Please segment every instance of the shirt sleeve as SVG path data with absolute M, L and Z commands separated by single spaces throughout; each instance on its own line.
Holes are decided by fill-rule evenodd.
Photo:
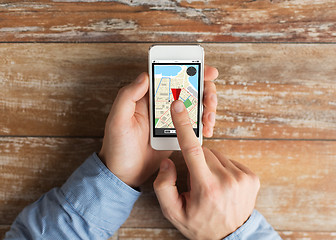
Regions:
M 254 210 L 248 220 L 239 228 L 234 232 L 222 240 L 257 240 L 255 239 L 262 240 L 281 240 L 281 238 L 278 234 L 260 213 L 256 210 Z
M 5 239 L 92 239 L 106 239 L 111 236 L 124 222 L 128 217 L 135 202 L 141 194 L 123 182 L 112 173 L 101 161 L 95 152 L 73 173 L 61 188 L 55 188 L 46 193 L 38 200 L 24 209 L 18 216 L 7 233 Z

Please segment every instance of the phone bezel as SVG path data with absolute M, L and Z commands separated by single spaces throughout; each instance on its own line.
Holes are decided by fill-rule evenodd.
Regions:
M 150 86 L 149 92 L 150 114 L 150 142 L 153 149 L 160 150 L 180 150 L 180 148 L 176 137 L 154 137 L 153 128 L 154 130 L 153 115 L 153 97 L 152 93 L 153 89 L 152 68 L 152 62 L 156 60 L 164 60 L 173 62 L 175 61 L 179 62 L 184 61 L 188 62 L 194 60 L 200 62 L 200 67 L 199 96 L 200 96 L 199 103 L 198 115 L 199 123 L 199 136 L 198 138 L 201 144 L 203 139 L 202 135 L 203 127 L 202 121 L 203 107 L 203 99 L 204 77 L 204 49 L 199 45 L 152 45 L 149 50 L 149 56 L 148 58 Z

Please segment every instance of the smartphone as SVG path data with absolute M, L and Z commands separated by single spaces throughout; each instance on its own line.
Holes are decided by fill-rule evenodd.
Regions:
M 202 118 L 203 106 L 202 102 L 204 82 L 204 49 L 199 45 L 152 45 L 149 50 L 149 66 L 150 88 L 149 94 L 150 104 L 150 140 L 152 148 L 158 150 L 180 150 L 175 129 L 172 120 L 170 110 L 172 102 L 176 100 L 181 100 L 184 104 L 189 114 L 189 118 L 194 131 L 201 144 L 202 144 Z

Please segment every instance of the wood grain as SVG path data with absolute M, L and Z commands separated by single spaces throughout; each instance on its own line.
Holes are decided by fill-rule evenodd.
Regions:
M 336 155 L 336 142 L 312 141 L 260 141 L 250 140 L 246 141 L 218 140 L 209 140 L 205 142 L 205 146 L 219 150 L 231 158 L 239 161 L 246 165 L 260 176 L 262 186 L 259 195 L 256 207 L 277 230 L 308 231 L 334 231 L 336 224 L 334 217 L 336 215 L 335 208 L 336 201 L 335 184 L 334 178 L 336 174 L 336 167 L 335 163 Z M 125 223 L 124 227 L 171 227 L 170 223 L 162 218 L 157 201 L 150 184 L 144 189 L 144 194 L 138 201 L 135 206 L 130 218 Z M 175 156 L 175 160 L 177 164 L 178 174 L 180 181 L 178 185 L 185 189 L 183 185 L 186 181 L 185 177 L 186 173 L 185 166 L 180 156 Z
M 189 1 L 162 0 L 158 1 L 128 0 L 44 0 L 32 1 L 15 0 L 0 3 L 0 222 L 0 240 L 19 212 L 50 189 L 61 185 L 76 168 L 94 151 L 99 151 L 106 117 L 119 89 L 132 81 L 141 71 L 147 71 L 147 52 L 151 42 L 215 42 L 204 44 L 207 64 L 214 65 L 219 69 L 220 75 L 216 82 L 219 103 L 214 134 L 215 139 L 205 139 L 204 145 L 216 149 L 248 166 L 260 176 L 262 185 L 256 207 L 276 229 L 284 240 L 336 240 L 336 181 L 336 70 L 335 66 L 336 44 L 336 2 L 332 0 L 250 1 L 225 0 Z M 155 174 L 142 188 L 143 194 L 136 203 L 129 219 L 110 240 L 143 239 L 185 239 L 162 215 L 152 187 Z M 187 170 L 180 153 L 175 152 L 172 157 L 178 169 L 178 186 L 180 191 L 185 191 Z M 284 44 L 291 41 L 297 44 Z M 63 44 L 72 42 L 81 44 Z
M 168 240 L 172 239 L 173 240 L 182 240 L 186 239 L 179 231 L 175 229 L 159 228 L 154 229 L 152 228 L 148 228 L 144 229 L 140 228 L 120 228 L 118 232 L 114 234 L 115 235 L 108 240 L 129 240 L 140 239 L 153 240 L 157 239 Z M 304 232 L 282 231 L 278 231 L 283 240 L 335 240 L 336 232 Z M 0 227 L 0 238 L 3 238 L 6 232 L 9 230 L 10 226 L 2 225 Z
M 116 232 L 115 232 L 113 236 L 108 239 L 109 240 L 119 240 L 119 238 L 118 234 L 119 230 Z
M 163 229 L 155 228 L 157 229 L 149 228 L 144 229 L 142 228 L 121 228 L 119 231 L 119 240 L 141 239 L 154 240 L 167 240 L 171 239 L 178 240 L 184 240 L 186 239 L 178 230 L 174 229 Z
M 147 53 L 149 44 L 0 44 L 0 122 L 0 135 L 39 136 L 102 136 L 105 120 L 118 90 L 131 81 L 141 72 L 147 70 Z M 300 44 L 204 44 L 207 63 L 218 68 L 221 76 L 216 81 L 219 102 L 216 127 L 213 135 L 217 138 L 324 139 L 336 139 L 336 71 L 334 57 L 336 53 L 336 45 Z
M 101 142 L 100 139 L 53 138 L 0 138 L 0 170 L 1 174 L 0 179 L 0 224 L 11 224 L 18 213 L 27 205 L 35 201 L 44 193 L 54 187 L 61 186 L 74 170 L 90 155 L 95 151 L 99 151 Z
M 2 42 L 11 42 L 15 41 L 26 42 L 153 42 L 228 42 L 335 42 L 336 3 L 332 0 L 310 1 L 303 0 L 287 1 L 243 1 L 229 0 L 224 2 L 219 0 L 199 1 L 181 1 L 163 0 L 159 1 L 129 0 L 108 0 L 104 1 L 94 0 L 42 0 L 31 2 L 17 0 L 0 4 L 1 15 L 0 30 L 0 38 Z
M 5 234 L 10 228 L 10 226 L 8 225 L 0 225 L 0 239 L 4 239 Z
M 119 232 L 120 232 L 119 236 L 119 240 L 141 239 L 154 240 L 159 239 L 166 240 L 170 239 L 179 240 L 186 239 L 178 230 L 174 229 L 153 229 L 125 228 L 121 228 Z M 335 240 L 336 232 L 302 232 L 282 231 L 278 231 L 283 240 Z
M 262 185 L 257 203 L 257 208 L 277 230 L 304 231 L 333 231 L 335 227 L 335 217 L 336 194 L 334 190 L 336 187 L 334 179 L 336 172 L 336 142 L 330 141 L 264 141 L 250 140 L 246 141 L 228 140 L 207 140 L 204 145 L 222 151 L 231 158 L 240 161 L 248 166 L 260 176 Z M 60 186 L 74 169 L 89 155 L 100 147 L 100 139 L 77 138 L 18 138 L 7 137 L 0 139 L 0 182 L 0 224 L 5 225 L 11 224 L 17 214 L 28 204 L 39 198 L 41 194 L 56 186 Z M 130 217 L 123 226 L 130 228 L 171 228 L 172 226 L 162 215 L 154 193 L 152 189 L 152 182 L 148 181 L 142 188 L 143 194 L 136 203 Z M 185 189 L 186 169 L 180 155 L 176 152 L 172 157 L 177 165 L 180 189 Z
M 336 221 L 334 216 L 336 216 L 336 193 L 334 190 L 336 187 L 334 179 L 336 175 L 336 142 L 312 141 L 227 141 L 214 140 L 216 141 L 208 141 L 205 145 L 211 148 L 217 149 L 230 158 L 235 159 L 252 169 L 260 178 L 262 187 L 260 190 L 256 207 L 277 230 L 310 231 L 334 231 L 336 226 Z
M 280 231 L 279 233 L 283 240 L 335 240 L 336 238 L 336 232 L 300 232 L 284 231 Z
M 6 232 L 9 231 L 10 227 L 10 225 L 0 225 L 0 239 L 4 239 Z M 109 240 L 118 240 L 118 230 L 113 236 L 108 239 Z

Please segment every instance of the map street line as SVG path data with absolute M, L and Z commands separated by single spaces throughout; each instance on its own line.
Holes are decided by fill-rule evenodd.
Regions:
M 168 64 L 166 65 L 163 64 L 159 65 L 154 65 L 154 86 L 155 92 L 154 97 L 155 107 L 154 118 L 155 124 L 155 129 L 159 129 L 174 128 L 171 117 L 170 109 L 172 101 L 180 99 L 184 104 L 188 112 L 191 124 L 193 128 L 197 128 L 198 110 L 197 105 L 198 107 L 198 85 L 194 85 L 198 75 L 194 75 L 199 72 L 199 66 L 195 65 L 183 64 L 180 65 L 176 64 Z

